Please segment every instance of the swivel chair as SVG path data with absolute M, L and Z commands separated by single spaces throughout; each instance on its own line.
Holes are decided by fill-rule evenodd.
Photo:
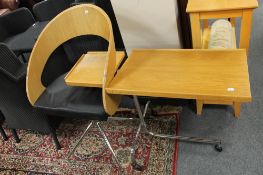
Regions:
M 110 19 L 104 11 L 98 7 L 90 4 L 85 4 L 72 7 L 64 11 L 51 20 L 39 37 L 33 50 L 29 61 L 27 79 L 27 96 L 32 106 L 48 114 L 65 117 L 84 118 L 91 121 L 77 144 L 82 140 L 86 133 L 93 123 L 94 119 L 96 121 L 96 125 L 119 166 L 121 166 L 106 135 L 100 125 L 100 121 L 107 121 L 109 113 L 114 110 L 119 106 L 114 104 L 109 108 L 107 104 L 111 104 L 111 97 L 105 93 L 105 88 L 87 87 L 75 87 L 66 85 L 65 80 L 66 73 L 62 71 L 47 84 L 43 84 L 43 75 L 53 71 L 52 66 L 52 62 L 56 62 L 55 59 L 50 57 L 54 51 L 66 42 L 76 37 L 90 35 L 94 35 L 99 36 L 108 42 L 106 57 L 106 63 L 105 68 L 107 76 L 114 76 L 114 72 L 117 71 L 117 67 L 110 64 L 110 70 L 107 63 L 110 57 L 113 62 L 117 61 L 114 59 L 116 53 L 112 27 Z M 68 21 L 72 21 L 70 25 L 68 25 Z M 105 78 L 103 85 L 107 82 Z M 55 68 L 60 69 L 61 65 Z M 117 97 L 118 101 L 122 100 Z M 65 70 L 69 68 L 66 66 Z M 72 150 L 74 151 L 76 147 Z

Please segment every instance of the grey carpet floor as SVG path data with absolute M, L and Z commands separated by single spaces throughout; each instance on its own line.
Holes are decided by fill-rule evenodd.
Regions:
M 194 112 L 194 104 L 190 105 L 185 105 L 181 116 L 180 117 L 180 135 L 201 136 L 213 138 L 219 138 L 223 140 L 224 151 L 220 153 L 215 151 L 213 147 L 214 146 L 181 142 L 179 144 L 179 152 L 177 174 L 180 175 L 263 175 L 263 7 L 261 6 L 256 10 L 255 10 L 253 22 L 253 30 L 251 36 L 251 42 L 249 54 L 249 68 L 252 94 L 253 98 L 253 103 L 242 105 L 242 113 L 240 119 L 233 118 L 232 109 L 233 108 L 224 106 L 213 106 L 205 105 L 202 117 L 197 117 Z M 261 4 L 263 0 L 258 1 Z

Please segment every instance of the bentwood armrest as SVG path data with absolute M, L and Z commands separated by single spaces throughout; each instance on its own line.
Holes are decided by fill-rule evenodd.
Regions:
M 67 85 L 72 86 L 77 86 L 94 87 L 98 87 L 102 88 L 103 81 L 103 77 L 106 60 L 106 56 L 107 52 L 88 52 L 88 53 L 82 56 L 70 71 L 65 78 L 65 81 Z M 119 66 L 125 57 L 125 52 L 121 51 L 117 51 L 116 54 L 116 67 L 120 67 Z

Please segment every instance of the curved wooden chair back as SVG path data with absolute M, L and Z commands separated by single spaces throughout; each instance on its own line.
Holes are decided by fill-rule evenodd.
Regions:
M 46 87 L 42 83 L 41 79 L 42 73 L 47 62 L 50 56 L 55 49 L 65 42 L 75 37 L 83 35 L 96 35 L 106 39 L 109 43 L 107 54 L 104 76 L 103 85 L 103 99 L 105 111 L 111 115 L 113 111 L 117 109 L 119 101 L 119 97 L 109 95 L 105 92 L 105 88 L 114 76 L 116 70 L 115 57 L 116 53 L 114 40 L 111 22 L 109 18 L 105 12 L 100 8 L 94 5 L 87 4 L 75 6 L 64 11 L 58 15 L 51 21 L 48 24 L 41 33 L 32 51 L 28 66 L 27 79 L 26 85 L 27 87 L 27 94 L 29 101 L 33 106 L 37 100 L 44 91 Z

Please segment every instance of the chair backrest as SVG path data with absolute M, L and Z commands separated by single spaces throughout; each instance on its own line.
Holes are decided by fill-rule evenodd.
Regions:
M 13 11 L 7 14 L 0 16 L 0 41 L 2 42 L 8 38 L 15 35 L 23 32 L 27 30 L 35 21 L 35 20 L 31 12 L 26 8 L 20 8 L 18 9 Z
M 53 18 L 64 10 L 70 7 L 70 5 L 74 4 L 83 3 L 89 3 L 94 4 L 99 7 L 103 9 L 107 14 L 111 20 L 114 36 L 116 50 L 121 51 L 126 51 L 125 47 L 120 31 L 114 11 L 113 6 L 112 8 L 111 0 L 58 0 L 60 1 L 52 0 L 46 0 L 38 3 L 34 5 L 33 10 L 37 20 L 40 21 L 48 21 L 53 19 Z M 127 58 L 127 53 L 126 56 Z
M 74 2 L 74 0 L 57 0 L 59 1 L 53 0 L 46 0 L 38 3 L 33 6 L 33 11 L 35 15 L 37 20 L 40 21 L 47 21 L 51 20 L 57 15 L 64 10 L 70 7 L 70 4 Z
M 44 67 L 48 59 L 54 50 L 62 44 L 70 39 L 74 38 L 78 36 L 87 35 L 95 35 L 99 36 L 103 38 L 109 42 L 105 68 L 103 92 L 103 97 L 104 105 L 106 112 L 110 114 L 112 110 L 108 109 L 108 104 L 115 107 L 118 103 L 115 96 L 113 97 L 107 94 L 104 87 L 112 80 L 116 71 L 116 62 L 115 58 L 116 53 L 114 40 L 112 28 L 110 19 L 104 11 L 98 7 L 90 4 L 81 5 L 75 6 L 64 11 L 58 15 L 47 25 L 38 38 L 31 54 L 28 66 L 27 81 L 27 95 L 29 100 L 32 105 L 34 105 L 36 101 L 45 89 L 44 85 L 42 84 L 41 77 Z

